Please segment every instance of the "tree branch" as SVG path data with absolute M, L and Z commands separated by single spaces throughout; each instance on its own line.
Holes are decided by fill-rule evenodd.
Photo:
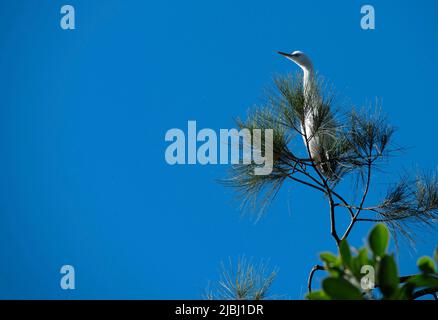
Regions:
M 305 170 L 302 166 L 305 165 L 309 165 L 306 163 L 296 162 L 294 166 L 289 165 L 293 168 L 293 170 L 302 174 L 306 176 L 318 185 L 318 186 L 322 188 L 326 187 L 319 181 Z M 347 208 L 350 214 L 351 218 L 355 217 L 354 216 L 354 213 L 352 209 L 353 207 L 349 205 L 349 203 L 340 195 L 332 189 L 331 188 L 331 193 L 340 201 L 342 202 L 343 206 L 343 207 Z M 299 164 L 301 168 L 302 169 L 297 169 L 295 165 Z M 310 166 L 315 170 L 313 162 L 312 164 L 311 162 Z M 327 193 L 324 189 L 324 193 L 326 193 L 327 195 Z
M 435 288 L 429 288 L 420 290 L 414 293 L 412 299 L 414 300 L 426 295 L 431 295 L 433 296 L 435 300 L 437 300 L 437 296 L 436 294 L 438 291 L 438 287 L 433 287 Z
M 363 209 L 363 206 L 368 193 L 371 180 L 371 167 L 372 163 L 369 159 L 368 164 L 368 168 L 366 186 L 359 206 L 350 224 L 344 234 L 342 238 L 342 240 L 347 238 L 356 222 L 358 219 L 359 215 Z M 371 154 L 372 150 L 370 150 Z
M 313 277 L 315 272 L 319 270 L 325 270 L 323 266 L 317 265 L 315 265 L 311 270 L 308 278 L 308 282 L 307 286 L 308 290 L 308 293 L 311 293 L 312 291 L 312 283 Z
M 295 181 L 303 184 L 318 190 L 324 193 L 325 193 L 325 190 L 315 185 L 308 182 L 292 176 L 291 174 L 287 174 L 287 176 L 291 179 Z
M 317 174 L 321 180 L 326 190 L 328 198 L 329 198 L 330 214 L 331 235 L 335 240 L 338 247 L 339 247 L 340 239 L 338 235 L 336 230 L 335 215 L 335 206 L 332 195 L 332 191 L 330 187 L 328 186 L 327 181 L 324 177 L 320 172 L 316 165 L 311 153 L 309 144 L 309 140 L 307 136 L 305 125 L 302 125 L 304 133 L 305 141 L 306 146 L 309 157 L 312 161 L 312 167 Z
M 350 214 L 351 218 L 355 217 L 354 216 L 354 213 L 352 209 L 346 200 L 336 192 L 333 190 L 332 189 L 332 194 L 342 202 L 345 208 L 347 208 Z
M 374 212 L 379 213 L 378 209 L 381 208 L 378 206 L 374 206 L 376 207 L 364 207 L 360 210 L 365 211 L 370 211 Z M 346 208 L 355 209 L 353 210 L 357 210 L 360 208 L 357 206 L 350 205 L 343 203 L 338 203 L 335 205 L 340 206 Z M 360 220 L 359 218 L 358 220 Z

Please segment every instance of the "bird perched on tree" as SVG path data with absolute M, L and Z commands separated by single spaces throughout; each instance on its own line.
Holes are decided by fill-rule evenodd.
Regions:
M 303 70 L 303 90 L 305 107 L 304 108 L 304 116 L 301 122 L 301 130 L 306 148 L 308 146 L 309 152 L 311 157 L 318 167 L 326 177 L 330 177 L 334 172 L 334 165 L 330 160 L 329 153 L 327 149 L 327 142 L 335 138 L 321 126 L 322 115 L 331 121 L 333 120 L 330 114 L 326 114 L 322 107 L 322 100 L 315 90 L 315 74 L 312 62 L 307 55 L 300 51 L 295 51 L 292 53 L 277 52 L 297 64 Z

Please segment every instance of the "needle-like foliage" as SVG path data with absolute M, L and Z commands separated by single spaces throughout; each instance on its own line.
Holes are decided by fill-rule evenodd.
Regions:
M 433 227 L 438 221 L 438 180 L 436 175 L 419 174 L 414 180 L 405 177 L 389 189 L 386 196 L 380 205 L 373 209 L 377 214 L 380 221 L 384 222 L 390 227 L 392 231 L 398 231 L 402 234 L 411 239 L 412 226 L 419 225 Z
M 343 237 L 347 237 L 356 222 L 362 220 L 358 215 L 363 211 L 369 211 L 365 204 L 374 170 L 383 164 L 383 159 L 387 159 L 398 150 L 392 142 L 394 129 L 382 115 L 379 106 L 358 111 L 352 106 L 348 112 L 342 112 L 335 104 L 336 99 L 332 89 L 323 80 L 319 79 L 310 84 L 304 93 L 302 77 L 298 76 L 277 76 L 274 80 L 274 89 L 269 91 L 264 105 L 254 107 L 245 121 L 238 120 L 239 129 L 247 129 L 252 134 L 255 129 L 273 129 L 273 169 L 270 175 L 254 175 L 254 168 L 260 166 L 254 163 L 233 165 L 229 178 L 224 183 L 238 190 L 242 206 L 248 206 L 260 215 L 272 200 L 287 179 L 312 187 L 321 192 L 329 199 L 332 223 L 332 234 L 339 241 L 335 231 L 334 218 L 335 202 L 337 201 L 350 212 L 352 222 Z M 389 192 L 384 202 L 374 210 L 390 226 L 392 231 L 398 231 L 402 234 L 409 235 L 409 222 L 414 221 L 430 225 L 436 222 L 436 180 L 424 177 L 411 183 L 404 180 Z M 363 195 L 358 203 L 349 203 L 335 191 L 347 175 L 357 176 L 364 189 Z M 263 138 L 260 145 L 253 144 L 249 146 L 262 152 L 268 148 Z M 241 144 L 241 152 L 245 151 L 245 146 Z
M 285 126 L 279 121 L 277 116 L 272 109 L 264 108 L 257 108 L 248 118 L 245 122 L 238 120 L 239 129 L 248 129 L 252 136 L 255 129 L 273 129 L 273 146 L 268 146 L 262 134 L 261 145 L 253 144 L 249 147 L 253 149 L 257 149 L 261 152 L 272 147 L 273 153 L 273 169 L 271 174 L 267 175 L 258 175 L 254 174 L 254 168 L 260 165 L 253 162 L 249 164 L 238 164 L 233 166 L 231 172 L 231 177 L 224 181 L 225 184 L 236 188 L 239 192 L 243 206 L 249 205 L 254 209 L 258 208 L 258 212 L 263 212 L 263 208 L 275 195 L 288 175 L 291 168 L 290 166 L 294 160 L 294 156 L 289 150 L 288 145 L 292 136 Z M 240 145 L 242 154 L 246 147 L 243 143 Z
M 344 129 L 338 138 L 334 149 L 335 153 L 332 158 L 337 162 L 337 177 L 342 176 L 350 172 L 358 172 L 363 179 L 369 169 L 378 165 L 378 160 L 386 158 L 397 149 L 390 148 L 390 143 L 395 129 L 389 125 L 379 111 L 371 112 L 363 110 L 360 113 L 353 109 L 344 124 Z
M 210 300 L 259 300 L 270 299 L 269 290 L 277 274 L 277 270 L 270 270 L 265 262 L 260 262 L 255 264 L 249 259 L 244 257 L 240 257 L 237 262 L 236 266 L 234 266 L 230 258 L 229 265 L 222 264 L 222 271 L 219 282 L 206 294 L 206 298 Z

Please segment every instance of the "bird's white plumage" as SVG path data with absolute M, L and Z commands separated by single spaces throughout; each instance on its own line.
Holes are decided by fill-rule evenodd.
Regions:
M 318 134 L 315 134 L 314 121 L 315 112 L 317 112 L 317 107 L 321 102 L 321 98 L 314 94 L 313 86 L 315 74 L 313 64 L 307 55 L 300 51 L 294 51 L 292 54 L 280 53 L 281 54 L 298 65 L 303 70 L 303 88 L 305 103 L 308 107 L 304 118 L 304 122 L 301 126 L 301 132 L 306 135 L 303 137 L 304 143 L 309 146 L 310 155 L 315 162 L 329 161 L 328 156 L 324 156 L 325 159 L 321 159 L 322 154 L 318 149 L 320 146 L 320 138 Z M 328 171 L 321 168 L 323 172 Z M 308 141 L 306 143 L 306 136 Z

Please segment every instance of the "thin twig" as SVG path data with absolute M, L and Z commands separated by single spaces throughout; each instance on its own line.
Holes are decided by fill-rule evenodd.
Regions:
M 303 123 L 303 128 L 306 146 L 309 157 L 312 161 L 312 167 L 317 174 L 321 180 L 327 192 L 327 195 L 329 199 L 330 215 L 331 234 L 334 239 L 335 239 L 337 246 L 339 246 L 340 240 L 336 230 L 335 215 L 335 207 L 332 195 L 332 191 L 330 187 L 328 186 L 327 181 L 324 177 L 320 172 L 315 163 L 310 151 L 309 140 L 307 137 L 306 129 L 304 124 Z
M 420 297 L 427 295 L 432 295 L 436 300 L 437 298 L 436 294 L 438 291 L 438 287 L 433 287 L 435 288 L 431 288 L 423 289 L 418 291 L 413 294 L 412 299 L 414 300 Z
M 319 270 L 325 270 L 323 266 L 317 265 L 315 265 L 311 270 L 308 278 L 308 282 L 307 286 L 308 290 L 308 293 L 311 293 L 312 291 L 312 283 L 313 277 L 315 272 Z
M 381 208 L 378 206 L 374 206 L 376 207 L 364 207 L 360 209 L 363 211 L 372 211 L 378 213 L 379 213 L 378 209 Z M 335 205 L 340 206 L 346 208 L 355 209 L 353 210 L 358 210 L 359 208 L 358 206 L 348 205 L 347 205 L 343 203 L 338 203 Z
M 371 168 L 372 162 L 370 161 L 368 162 L 368 166 L 367 179 L 365 189 L 359 206 L 352 220 L 346 230 L 342 238 L 342 239 L 346 239 L 347 238 L 356 222 L 357 222 L 359 215 L 363 209 L 363 206 L 368 193 L 371 180 Z M 370 150 L 371 154 L 372 150 Z
M 293 167 L 295 171 L 305 175 L 314 182 L 321 187 L 325 187 L 324 184 L 323 184 L 314 177 L 312 175 L 302 168 L 302 164 L 307 165 L 306 163 L 299 163 L 302 169 L 297 169 L 294 165 Z M 332 189 L 331 188 L 331 193 L 340 201 L 342 202 L 343 206 L 343 207 L 347 208 L 352 218 L 354 217 L 354 213 L 351 206 L 349 204 L 344 198 Z M 314 170 L 314 164 L 310 164 L 310 165 Z M 326 190 L 323 192 L 327 194 Z
M 325 193 L 325 190 L 317 186 L 305 181 L 298 178 L 294 177 L 290 174 L 287 174 L 288 177 L 293 180 L 297 182 L 301 183 L 318 190 L 324 193 Z
M 352 209 L 350 207 L 347 201 L 341 196 L 336 192 L 333 190 L 332 189 L 332 194 L 337 198 L 344 204 L 345 208 L 347 208 L 350 214 L 351 218 L 355 217 L 354 216 L 354 213 Z

